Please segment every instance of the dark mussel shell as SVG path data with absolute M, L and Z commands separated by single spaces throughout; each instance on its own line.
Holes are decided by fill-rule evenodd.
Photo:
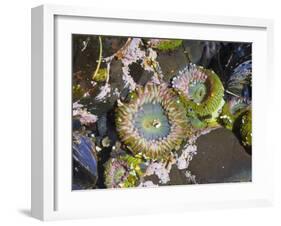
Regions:
M 73 170 L 72 179 L 73 177 L 72 185 L 72 189 L 75 190 L 94 188 L 98 177 L 97 164 L 97 160 L 95 150 L 95 146 L 91 139 L 85 136 L 75 135 L 73 137 L 73 148 L 72 146 L 73 151 L 72 156 Z

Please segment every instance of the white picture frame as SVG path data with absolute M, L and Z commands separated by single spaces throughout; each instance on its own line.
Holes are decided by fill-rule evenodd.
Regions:
M 95 217 L 182 211 L 199 209 L 259 206 L 271 205 L 273 201 L 273 178 L 269 176 L 273 166 L 273 149 L 269 149 L 268 128 L 267 123 L 270 119 L 266 111 L 273 103 L 265 100 L 260 91 L 265 88 L 268 94 L 273 91 L 269 89 L 273 83 L 272 63 L 273 53 L 273 24 L 271 20 L 247 18 L 208 16 L 162 12 L 115 11 L 109 8 L 105 10 L 79 7 L 48 5 L 44 5 L 32 9 L 32 187 L 31 213 L 33 217 L 43 220 L 48 220 Z M 70 34 L 75 32 L 84 33 L 120 35 L 129 34 L 133 35 L 179 38 L 185 38 L 185 28 L 189 28 L 192 39 L 208 39 L 219 40 L 252 41 L 254 46 L 253 55 L 253 73 L 267 75 L 255 77 L 253 83 L 253 151 L 253 181 L 249 183 L 212 184 L 188 186 L 171 186 L 160 188 L 103 190 L 72 192 L 69 186 L 71 155 L 70 157 L 71 146 L 69 142 L 71 131 L 69 120 L 71 116 L 69 103 L 71 97 L 68 89 L 70 80 L 69 56 L 70 48 L 66 39 Z M 60 107 L 63 100 L 66 104 L 64 108 Z M 69 135 L 61 139 L 61 133 Z M 170 29 L 159 29 L 168 25 Z M 196 29 L 201 30 L 200 34 L 196 33 Z M 63 57 L 67 61 L 60 61 Z

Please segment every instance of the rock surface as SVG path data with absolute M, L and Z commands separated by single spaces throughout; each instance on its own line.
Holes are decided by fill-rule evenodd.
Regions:
M 183 49 L 180 48 L 172 52 L 164 53 L 162 53 L 160 52 L 157 58 L 158 61 L 163 73 L 164 77 L 165 78 L 163 78 L 165 82 L 171 82 L 169 81 L 174 77 L 176 73 L 184 68 L 189 62 L 189 61 L 185 54 L 184 53 Z
M 240 144 L 238 140 L 232 132 L 224 128 L 220 128 L 209 133 L 205 135 L 200 136 L 197 140 L 197 155 L 194 156 L 192 161 L 191 161 L 188 169 L 192 172 L 193 175 L 196 175 L 196 183 L 212 183 L 235 182 L 247 182 L 251 181 L 251 156 L 246 153 L 244 149 Z

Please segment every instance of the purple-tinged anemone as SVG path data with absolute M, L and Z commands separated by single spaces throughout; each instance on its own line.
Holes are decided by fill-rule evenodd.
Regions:
M 218 112 L 222 107 L 224 103 L 223 97 L 224 95 L 224 88 L 218 76 L 212 70 L 206 69 L 200 66 L 197 66 L 193 64 L 190 64 L 181 71 L 173 78 L 172 83 L 173 88 L 178 92 L 184 104 L 188 110 L 193 112 L 200 118 L 215 118 L 218 116 Z
M 189 130 L 188 120 L 186 116 L 185 110 L 176 93 L 165 84 L 158 85 L 152 84 L 147 84 L 146 86 L 137 88 L 133 94 L 131 100 L 127 103 L 120 103 L 116 112 L 116 123 L 117 131 L 121 140 L 128 148 L 135 155 L 139 154 L 148 159 L 162 159 L 170 155 L 171 151 L 178 149 L 183 141 L 186 137 Z
M 229 103 L 225 103 L 228 105 L 229 110 L 232 115 L 236 115 L 240 113 L 242 113 L 240 112 L 244 110 L 249 106 L 248 102 L 247 104 L 243 98 L 236 97 L 232 97 L 228 102 Z
M 105 164 L 105 170 L 104 174 L 105 178 L 105 184 L 107 188 L 116 188 L 133 187 L 137 185 L 138 179 L 138 178 L 134 170 L 131 169 L 129 164 L 126 160 L 118 158 L 110 158 Z

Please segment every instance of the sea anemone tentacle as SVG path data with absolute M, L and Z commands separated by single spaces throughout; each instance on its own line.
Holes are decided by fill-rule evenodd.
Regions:
M 244 113 L 242 117 L 242 124 L 240 130 L 242 141 L 243 145 L 247 147 L 250 147 L 252 144 L 252 112 L 253 111 L 249 110 Z
M 221 125 L 230 130 L 234 129 L 233 128 L 233 125 L 236 119 L 243 113 L 248 110 L 250 106 L 243 98 L 239 97 L 233 97 L 227 101 L 224 105 L 222 109 L 221 113 L 218 120 Z
M 195 114 L 198 118 L 205 119 L 213 119 L 217 118 L 220 111 L 224 103 L 224 98 L 223 100 L 224 92 L 224 88 L 220 79 L 217 74 L 213 71 L 193 64 L 189 64 L 173 78 L 172 83 L 173 88 L 179 93 L 181 100 L 184 104 L 188 111 L 188 115 L 189 113 Z
M 138 87 L 134 92 L 133 98 L 127 103 L 124 103 L 116 108 L 116 125 L 117 131 L 121 140 L 134 155 L 140 154 L 149 159 L 162 159 L 170 155 L 170 152 L 176 149 L 176 147 L 180 145 L 186 137 L 187 132 L 189 129 L 189 125 L 185 110 L 176 93 L 165 84 L 158 85 L 149 83 L 142 87 Z
M 104 167 L 105 169 L 104 173 L 105 179 L 105 186 L 108 188 L 122 188 L 135 187 L 137 184 L 139 179 L 137 175 L 135 170 L 131 168 L 130 163 L 124 158 L 111 158 L 105 163 Z

